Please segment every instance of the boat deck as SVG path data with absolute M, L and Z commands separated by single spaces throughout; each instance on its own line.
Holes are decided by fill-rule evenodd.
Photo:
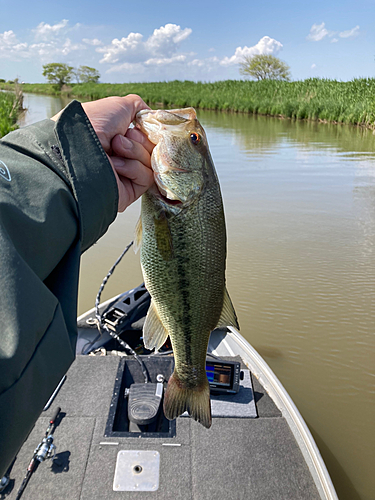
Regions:
M 177 418 L 175 436 L 167 438 L 111 437 L 104 436 L 112 395 L 120 358 L 115 356 L 78 356 L 69 371 L 65 382 L 49 410 L 42 414 L 19 453 L 11 474 L 11 484 L 0 498 L 10 500 L 15 498 L 35 448 L 44 435 L 49 419 L 57 406 L 61 407 L 54 436 L 57 452 L 56 459 L 41 463 L 31 478 L 22 496 L 22 500 L 94 500 L 143 500 L 147 499 L 164 500 L 204 500 L 212 498 L 216 500 L 317 500 L 321 498 L 298 445 L 285 419 L 254 376 L 252 377 L 253 391 L 258 418 L 213 418 L 212 428 L 208 429 L 189 418 Z M 160 453 L 160 480 L 158 490 L 153 492 L 113 491 L 113 485 L 117 455 L 120 450 L 152 450 Z M 139 380 L 134 376 L 135 382 L 143 382 L 140 370 Z

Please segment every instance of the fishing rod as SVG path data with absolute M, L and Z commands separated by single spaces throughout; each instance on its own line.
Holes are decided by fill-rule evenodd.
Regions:
M 149 376 L 145 365 L 142 360 L 137 354 L 131 347 L 128 343 L 121 339 L 117 332 L 111 331 L 106 324 L 103 317 L 103 314 L 101 314 L 99 309 L 101 294 L 108 280 L 111 276 L 115 269 L 129 249 L 133 245 L 134 241 L 131 241 L 124 250 L 113 265 L 104 279 L 99 289 L 95 302 L 95 313 L 97 325 L 99 331 L 99 335 L 101 335 L 104 329 L 112 338 L 116 339 L 119 343 L 124 349 L 132 354 L 136 360 L 140 365 L 145 379 L 145 383 L 149 383 Z M 92 342 L 92 343 L 96 342 L 97 338 Z
M 21 497 L 29 481 L 31 476 L 35 471 L 39 463 L 54 456 L 56 452 L 56 447 L 53 443 L 53 436 L 52 434 L 55 429 L 55 425 L 56 419 L 62 408 L 58 407 L 51 418 L 43 439 L 38 445 L 34 452 L 33 456 L 27 469 L 27 471 L 22 483 L 19 489 L 15 500 L 19 500 Z

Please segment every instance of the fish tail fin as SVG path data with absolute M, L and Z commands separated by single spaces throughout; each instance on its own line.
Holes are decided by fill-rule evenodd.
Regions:
M 174 371 L 169 380 L 164 400 L 164 413 L 167 419 L 172 420 L 187 411 L 189 415 L 202 424 L 205 428 L 210 428 L 212 421 L 211 414 L 210 393 L 209 384 L 207 378 L 203 381 L 201 385 L 195 388 L 185 388 L 183 385 Z

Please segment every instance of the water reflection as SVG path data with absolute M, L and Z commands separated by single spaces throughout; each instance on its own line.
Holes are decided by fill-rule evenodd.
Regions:
M 198 111 L 198 118 L 203 119 L 206 126 L 225 132 L 229 131 L 232 137 L 236 137 L 239 146 L 251 154 L 256 150 L 267 151 L 270 147 L 282 142 L 285 137 L 290 141 L 296 141 L 301 148 L 304 144 L 309 150 L 317 148 L 322 149 L 326 147 L 335 149 L 342 152 L 354 153 L 354 158 L 358 158 L 358 153 L 364 152 L 367 156 L 369 152 L 375 153 L 375 132 L 364 128 L 344 125 L 329 124 L 307 121 L 282 120 L 269 117 L 255 116 L 245 114 L 225 113 L 205 111 Z
M 33 94 L 29 94 L 25 93 L 24 98 L 23 105 L 26 110 L 26 112 L 22 114 L 18 121 L 19 126 L 23 127 L 45 119 L 50 118 L 56 114 L 71 101 L 71 98 L 64 97 L 48 96 Z
M 243 335 L 259 350 L 282 381 L 305 417 L 325 444 L 322 451 L 340 498 L 346 500 L 357 497 L 370 500 L 374 487 L 371 470 L 374 466 L 373 422 L 375 415 L 374 400 L 370 398 L 374 381 L 375 269 L 374 249 L 375 241 L 375 163 L 374 134 L 370 131 L 358 128 L 239 115 L 225 115 L 207 112 L 199 114 L 207 133 L 224 195 L 229 235 L 228 286 L 238 313 Z M 359 457 L 351 451 L 356 448 L 362 450 Z M 332 453 L 323 453 L 328 447 Z

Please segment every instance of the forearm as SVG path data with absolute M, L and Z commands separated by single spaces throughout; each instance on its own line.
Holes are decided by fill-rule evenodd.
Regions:
M 0 141 L 0 159 L 7 168 L 10 179 L 0 175 L 0 302 L 1 339 L 0 347 L 0 477 L 28 434 L 48 398 L 73 360 L 76 336 L 76 308 L 80 254 L 101 237 L 116 216 L 118 203 L 116 181 L 107 158 L 84 112 L 78 103 L 73 103 L 64 110 L 56 124 L 49 119 L 10 134 Z

